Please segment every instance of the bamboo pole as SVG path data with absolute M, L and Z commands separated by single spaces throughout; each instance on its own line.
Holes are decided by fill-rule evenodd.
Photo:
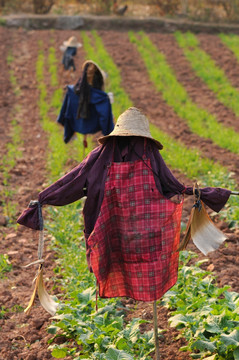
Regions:
M 158 333 L 157 316 L 157 308 L 156 301 L 154 301 L 153 306 L 153 311 L 154 327 L 154 332 L 155 344 L 155 348 L 156 360 L 160 360 L 159 344 Z

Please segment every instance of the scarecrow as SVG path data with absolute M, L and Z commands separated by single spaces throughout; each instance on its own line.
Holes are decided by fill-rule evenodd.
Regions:
M 76 70 L 74 61 L 73 57 L 77 54 L 77 48 L 81 47 L 82 45 L 82 44 L 78 42 L 75 36 L 73 36 L 68 39 L 68 40 L 63 42 L 63 45 L 60 46 L 60 50 L 64 52 L 63 54 L 62 63 L 65 70 L 69 70 L 72 68 L 74 72 Z
M 111 106 L 113 94 L 104 92 L 104 87 L 106 76 L 104 72 L 96 63 L 91 60 L 87 60 L 83 65 L 82 69 L 83 71 L 81 76 L 75 86 L 71 85 L 68 85 L 64 100 L 57 121 L 64 126 L 64 142 L 68 143 L 76 131 L 77 132 L 83 134 L 84 138 L 83 142 L 84 148 L 87 147 L 86 134 L 94 134 L 101 130 L 104 136 L 108 134 L 114 129 L 112 110 Z
M 63 206 L 86 196 L 83 213 L 85 228 L 86 253 L 89 269 L 95 274 L 101 297 L 129 297 L 139 301 L 154 301 L 154 316 L 156 313 L 156 301 L 176 283 L 178 269 L 180 226 L 184 194 L 196 196 L 195 209 L 200 212 L 199 205 L 205 203 L 213 210 L 217 212 L 225 205 L 231 193 L 228 189 L 207 187 L 199 189 L 181 184 L 173 175 L 165 163 L 159 151 L 163 148 L 162 144 L 150 135 L 148 119 L 137 108 L 131 107 L 120 115 L 113 131 L 108 135 L 99 138 L 100 145 L 91 152 L 78 166 L 39 194 L 38 201 L 31 203 L 18 219 L 18 223 L 37 230 L 42 229 L 41 221 L 41 207 L 45 205 Z M 191 218 L 187 233 L 188 238 L 193 222 Z M 214 245 L 212 238 L 211 243 L 213 249 Z M 215 248 L 219 246 L 221 239 Z

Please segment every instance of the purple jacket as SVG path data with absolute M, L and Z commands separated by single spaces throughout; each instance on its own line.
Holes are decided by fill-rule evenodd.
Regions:
M 64 176 L 40 193 L 38 199 L 41 205 L 50 205 L 61 206 L 66 205 L 87 196 L 84 207 L 83 212 L 85 224 L 85 231 L 86 239 L 92 231 L 96 222 L 104 196 L 104 188 L 109 164 L 113 161 L 117 162 L 128 161 L 135 161 L 142 157 L 144 152 L 144 138 L 140 137 L 110 137 L 105 145 L 101 145 L 96 148 L 77 166 Z M 176 179 L 166 165 L 154 142 L 151 140 L 147 139 L 145 150 L 145 155 L 150 161 L 156 185 L 160 193 L 169 199 L 174 195 L 184 193 L 188 195 L 193 195 L 193 187 L 186 187 Z M 201 200 L 214 211 L 219 212 L 228 200 L 231 192 L 227 189 L 207 187 L 201 189 Z M 39 231 L 39 221 L 37 204 L 33 207 L 25 209 L 16 222 Z

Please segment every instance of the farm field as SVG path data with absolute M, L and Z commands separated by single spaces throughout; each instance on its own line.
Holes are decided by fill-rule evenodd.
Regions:
M 239 50 L 239 38 L 223 35 L 163 34 L 157 33 L 98 31 L 59 31 L 53 30 L 31 31 L 7 29 L 0 26 L 1 45 L 0 102 L 1 106 L 0 131 L 1 180 L 0 253 L 0 360 L 39 360 L 59 358 L 69 359 L 98 358 L 90 356 L 90 351 L 79 340 L 76 344 L 64 327 L 65 334 L 54 338 L 57 325 L 52 324 L 51 316 L 44 311 L 37 302 L 28 316 L 23 311 L 30 298 L 32 291 L 31 283 L 37 269 L 33 266 L 26 269 L 21 267 L 37 259 L 38 233 L 16 225 L 16 219 L 20 213 L 43 188 L 71 169 L 83 159 L 82 140 L 80 136 L 67 146 L 63 142 L 63 129 L 55 123 L 63 98 L 65 85 L 75 83 L 78 78 L 82 64 L 87 59 L 92 58 L 108 73 L 107 90 L 114 93 L 113 113 L 116 119 L 128 106 L 140 107 L 150 120 L 152 134 L 164 144 L 162 155 L 170 168 L 180 181 L 190 186 L 196 178 L 202 186 L 226 187 L 234 190 L 239 188 Z M 95 287 L 89 275 L 81 276 L 81 271 L 74 272 L 66 279 L 64 273 L 69 273 L 69 263 L 64 263 L 63 258 L 78 256 L 76 248 L 67 255 L 62 249 L 69 244 L 59 235 L 66 230 L 67 210 L 44 210 L 47 220 L 45 252 L 45 277 L 48 290 L 67 303 L 68 295 L 77 294 L 77 284 L 89 281 L 90 287 Z M 239 256 L 237 247 L 239 238 L 237 227 L 239 201 L 234 196 L 222 212 L 223 218 L 213 214 L 216 225 L 227 234 L 228 240 L 216 251 L 204 258 L 191 243 L 189 248 L 198 254 L 198 260 L 208 259 L 200 267 L 205 270 L 213 271 L 219 288 L 228 285 L 233 292 L 239 292 L 238 277 Z M 183 352 L 178 349 L 188 343 L 176 329 L 168 325 L 169 311 L 158 304 L 158 327 L 165 330 L 160 338 L 160 350 L 163 360 L 191 359 L 189 350 Z M 61 52 L 58 47 L 73 34 L 84 45 L 78 51 L 75 62 L 77 69 L 76 73 L 63 72 L 61 66 Z M 123 303 L 126 308 L 126 322 L 138 317 L 150 321 L 139 326 L 142 331 L 152 329 L 152 305 L 123 299 Z M 79 239 L 81 261 L 84 257 L 82 245 L 82 220 L 76 217 L 69 221 L 69 227 L 75 235 L 75 245 Z M 184 204 L 182 235 L 192 206 L 192 198 L 186 198 Z M 237 345 L 225 359 L 239 359 Z M 127 359 L 143 359 L 143 351 L 135 347 L 135 356 Z M 97 145 L 95 137 L 89 140 L 88 152 Z M 216 350 L 212 347 L 210 360 L 224 358 L 216 356 Z M 144 337 L 141 343 L 145 346 L 152 338 Z M 154 353 L 149 350 L 146 359 L 154 358 Z M 76 205 L 73 211 L 81 212 L 82 205 Z M 67 340 L 70 350 L 63 346 Z M 88 339 L 89 348 L 94 340 Z M 108 359 L 112 358 L 107 347 Z M 118 348 L 124 350 L 124 346 L 118 344 Z M 64 245 L 60 251 L 59 244 Z M 122 304 L 116 307 L 122 309 Z

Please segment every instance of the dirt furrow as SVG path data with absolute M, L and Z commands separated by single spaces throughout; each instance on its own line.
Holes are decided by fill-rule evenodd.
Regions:
M 0 282 L 0 303 L 7 312 L 0 322 L 1 330 L 0 360 L 13 360 L 48 359 L 52 358 L 46 341 L 51 337 L 46 333 L 46 329 L 50 315 L 45 312 L 36 300 L 36 306 L 29 315 L 23 314 L 23 309 L 29 300 L 33 289 L 31 283 L 37 270 L 34 266 L 27 269 L 21 267 L 37 259 L 37 233 L 21 226 L 16 229 L 12 228 L 4 228 L 5 237 L 1 244 L 1 253 L 7 253 L 13 266 L 12 271 L 7 274 L 7 278 Z M 23 147 L 23 158 L 18 161 L 11 173 L 10 184 L 16 191 L 15 200 L 18 204 L 16 218 L 27 205 L 30 199 L 35 199 L 45 179 L 45 170 L 47 139 L 40 125 L 37 103 L 38 99 L 38 92 L 35 77 L 35 65 L 37 54 L 37 44 L 41 37 L 41 32 L 29 34 L 22 30 L 13 30 L 11 34 L 12 53 L 14 57 L 14 72 L 21 91 L 18 101 L 22 111 L 18 114 L 20 123 L 23 129 L 22 133 Z M 55 255 L 45 247 L 45 277 L 52 278 L 52 261 Z M 49 281 L 48 285 L 51 289 L 53 282 Z
M 239 90 L 239 63 L 232 51 L 228 47 L 224 45 L 219 36 L 215 36 L 207 34 L 198 34 L 198 38 L 200 42 L 200 47 L 210 55 L 217 65 L 224 70 L 225 74 L 228 78 L 233 86 Z
M 174 35 L 154 34 L 150 34 L 150 38 L 159 50 L 161 52 L 165 55 L 168 63 L 172 68 L 178 80 L 185 88 L 192 101 L 196 103 L 198 106 L 203 108 L 215 116 L 218 122 L 233 128 L 239 133 L 239 118 L 234 114 L 232 110 L 226 107 L 216 98 L 216 94 L 213 93 L 202 79 L 196 75 L 189 62 L 184 55 L 182 49 L 178 45 Z M 213 41 L 218 38 L 215 35 L 211 40 L 207 42 L 209 47 L 213 48 Z

